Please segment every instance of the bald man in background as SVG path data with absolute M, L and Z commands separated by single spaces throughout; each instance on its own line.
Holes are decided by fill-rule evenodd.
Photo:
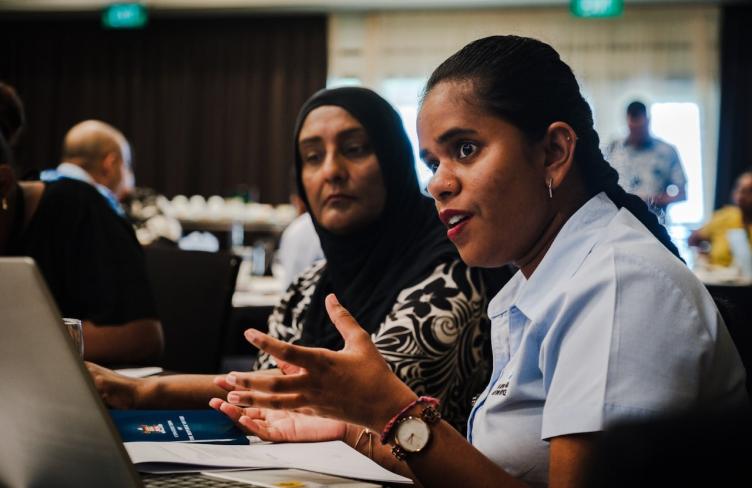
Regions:
M 87 120 L 73 126 L 65 135 L 62 150 L 62 161 L 56 169 L 43 171 L 40 177 L 44 182 L 62 177 L 76 179 L 90 184 L 99 190 L 118 214 L 123 215 L 122 210 L 119 205 L 120 197 L 132 190 L 133 180 L 131 165 L 131 151 L 129 143 L 121 132 L 110 125 L 97 120 Z
M 83 323 L 85 359 L 110 365 L 147 363 L 158 359 L 163 349 L 163 336 L 146 274 L 144 255 L 131 226 L 125 219 L 116 197 L 126 183 L 130 169 L 130 147 L 120 131 L 101 121 L 85 121 L 74 126 L 65 136 L 62 152 L 62 163 L 55 169 L 42 172 L 42 182 L 36 182 L 38 196 L 24 230 L 15 243 L 16 253 L 33 257 L 37 262 L 64 316 L 81 319 Z

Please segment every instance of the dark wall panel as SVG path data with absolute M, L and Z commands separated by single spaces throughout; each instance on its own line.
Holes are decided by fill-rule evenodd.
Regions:
M 746 4 L 724 6 L 722 10 L 721 35 L 721 106 L 717 178 L 716 183 L 715 207 L 719 208 L 728 203 L 735 179 L 746 169 L 752 167 L 752 98 L 752 55 L 749 50 L 752 45 L 752 5 Z
M 0 42 L 4 52 L 0 59 L 0 78 L 14 84 L 26 104 L 28 125 L 16 153 L 18 163 L 26 169 L 41 169 L 57 165 L 63 133 L 74 123 L 89 118 L 98 118 L 119 127 L 133 144 L 137 185 L 151 187 L 170 196 L 177 194 L 232 194 L 244 185 L 257 191 L 262 202 L 287 202 L 289 169 L 292 161 L 292 132 L 297 111 L 308 97 L 326 84 L 326 19 L 322 16 L 292 16 L 262 17 L 247 15 L 217 18 L 154 18 L 144 30 L 114 31 L 102 29 L 97 16 L 57 18 L 7 18 L 0 20 Z

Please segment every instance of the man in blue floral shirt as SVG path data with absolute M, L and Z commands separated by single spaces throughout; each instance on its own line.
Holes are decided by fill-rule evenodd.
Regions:
M 627 111 L 629 134 L 626 139 L 612 142 L 606 150 L 606 158 L 619 173 L 619 182 L 624 189 L 639 196 L 659 215 L 663 215 L 669 204 L 686 199 L 686 177 L 675 147 L 651 135 L 646 107 L 642 102 L 636 101 L 629 104 Z

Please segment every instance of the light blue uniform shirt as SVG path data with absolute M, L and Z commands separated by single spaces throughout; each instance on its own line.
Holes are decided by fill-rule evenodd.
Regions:
M 492 326 L 493 374 L 489 385 L 478 399 L 469 419 L 468 436 L 473 445 L 507 472 L 536 486 L 548 483 L 549 446 L 547 440 L 555 436 L 603 430 L 615 422 L 638 419 L 691 407 L 701 402 L 718 407 L 742 405 L 746 402 L 745 375 L 742 363 L 710 295 L 692 273 L 658 241 L 627 209 L 619 210 L 603 192 L 586 203 L 565 223 L 546 255 L 528 280 L 519 271 L 488 305 Z

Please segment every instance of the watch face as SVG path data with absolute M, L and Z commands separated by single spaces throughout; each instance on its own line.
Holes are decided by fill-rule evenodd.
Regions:
M 417 452 L 427 445 L 430 435 L 430 428 L 421 418 L 409 417 L 398 424 L 395 433 L 395 442 L 407 452 Z

